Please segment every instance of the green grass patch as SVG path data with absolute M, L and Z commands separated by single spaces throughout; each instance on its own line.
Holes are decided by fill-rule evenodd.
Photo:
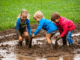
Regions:
M 26 9 L 30 15 L 30 19 L 28 20 L 30 20 L 30 24 L 33 24 L 31 25 L 36 24 L 38 23 L 33 19 L 33 17 L 34 13 L 39 10 L 41 10 L 43 14 L 46 19 L 51 19 L 51 16 L 52 12 L 56 12 L 60 13 L 60 15 L 68 19 L 70 19 L 75 23 L 80 23 L 80 16 L 79 18 L 80 14 L 80 0 L 46 0 L 48 1 L 44 0 L 0 0 L 0 31 L 7 29 L 13 28 L 15 26 L 17 19 L 17 18 L 20 13 L 22 9 Z

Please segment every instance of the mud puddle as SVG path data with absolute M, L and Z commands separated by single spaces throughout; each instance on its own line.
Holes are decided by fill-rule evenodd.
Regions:
M 26 47 L 22 47 L 16 46 L 17 50 L 15 50 L 15 53 L 20 54 L 25 56 L 38 57 L 46 57 L 44 58 L 53 57 L 57 57 L 61 56 L 65 55 L 63 56 L 67 55 L 76 54 L 80 54 L 80 35 L 75 33 L 74 35 L 73 33 L 73 37 L 72 35 L 74 43 L 73 47 L 69 47 L 69 45 L 67 42 L 67 46 L 63 46 L 62 40 L 60 40 L 59 39 L 58 44 L 59 45 L 55 46 L 55 40 L 56 40 L 53 36 L 52 39 L 52 48 L 50 44 L 47 44 L 46 38 L 44 37 L 34 38 L 32 41 L 32 48 L 30 48 L 30 49 Z M 76 37 L 76 35 L 77 35 L 77 36 Z
M 0 60 L 80 60 L 80 30 L 78 33 L 76 32 L 73 34 L 72 35 L 72 36 L 74 43 L 73 47 L 69 47 L 67 42 L 67 46 L 63 46 L 62 41 L 63 40 L 59 40 L 58 43 L 58 47 L 57 45 L 55 49 L 55 42 L 56 38 L 55 40 L 54 36 L 51 38 L 53 39 L 51 39 L 53 44 L 51 44 L 53 45 L 53 49 L 52 50 L 51 45 L 49 45 L 48 45 L 45 37 L 45 33 L 46 35 L 45 31 L 41 30 L 43 31 L 39 32 L 41 33 L 36 36 L 38 38 L 34 38 L 32 41 L 32 48 L 30 49 L 29 47 L 28 49 L 26 45 L 25 47 L 25 41 L 23 41 L 23 46 L 21 47 L 18 46 L 18 40 L 16 38 L 16 33 L 13 32 L 16 32 L 11 30 L 15 30 L 13 29 L 9 30 L 11 31 L 7 31 L 0 32 L 1 33 L 0 36 Z M 33 31 L 34 33 L 35 28 L 35 26 Z M 57 33 L 56 36 L 60 34 L 58 33 Z M 75 30 L 77 31 L 78 30 L 80 29 Z
M 16 46 L 18 44 L 18 40 L 14 40 L 14 41 L 5 42 L 0 44 L 0 60 L 80 60 L 80 54 L 74 54 L 62 56 L 64 55 L 61 56 L 55 57 L 44 57 L 46 58 L 42 57 L 35 57 L 25 56 L 20 54 L 14 53 L 15 48 L 15 44 Z M 36 40 L 37 40 L 37 39 L 36 38 Z M 77 50 L 76 49 L 76 51 L 77 51 Z
M 6 44 L 4 45 L 4 43 L 3 43 L 3 47 L 5 48 L 6 47 L 7 47 L 6 49 L 0 49 L 0 60 L 80 60 L 80 54 L 74 54 L 74 55 L 65 55 L 65 56 L 59 56 L 59 57 L 46 57 L 45 59 L 44 57 L 30 57 L 30 56 L 25 56 L 20 54 L 16 54 L 16 53 L 14 53 L 14 49 L 16 48 L 14 46 L 15 41 L 12 41 L 12 43 L 11 44 L 9 44 L 8 45 Z M 7 43 L 10 43 L 11 41 L 8 42 Z M 7 48 L 10 50 L 7 50 Z M 11 45 L 10 47 L 9 45 Z M 2 45 L 2 44 L 1 45 Z M 15 44 L 16 45 L 16 44 Z M 9 47 L 9 48 L 8 48 Z
M 17 46 L 18 42 L 18 40 L 14 40 L 6 42 L 0 43 L 0 59 L 3 60 L 80 60 L 80 37 L 79 39 L 80 36 L 79 35 L 77 36 L 72 37 L 74 38 L 74 42 L 78 44 L 74 44 L 74 47 L 72 48 L 68 46 L 63 47 L 62 45 L 62 41 L 58 41 L 58 45 L 56 49 L 55 48 L 55 40 L 56 39 L 52 38 L 53 45 L 53 49 L 49 46 L 51 45 L 47 45 L 46 42 L 47 44 L 46 39 L 45 37 L 35 38 L 32 40 L 32 48 L 30 49 L 25 46 L 25 41 L 23 41 L 23 47 L 21 47 Z M 75 40 L 76 37 L 76 42 Z
M 18 55 L 16 55 L 18 60 L 80 60 L 80 54 L 70 55 L 66 56 L 54 57 L 43 58 L 41 57 L 28 57 L 20 55 L 16 54 Z

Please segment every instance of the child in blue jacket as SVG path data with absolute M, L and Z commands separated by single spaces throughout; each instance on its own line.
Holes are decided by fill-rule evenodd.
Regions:
M 23 39 L 22 35 L 23 33 L 26 41 L 26 46 L 28 43 L 28 34 L 29 32 L 29 35 L 31 35 L 31 31 L 30 24 L 29 20 L 27 18 L 28 16 L 28 12 L 26 10 L 22 10 L 21 13 L 20 18 L 17 19 L 16 26 L 16 30 L 19 37 L 19 43 L 22 47 L 22 43 Z M 28 32 L 26 31 L 28 30 Z
M 47 19 L 44 19 L 43 17 L 43 13 L 42 15 L 41 11 L 37 11 L 34 15 L 33 18 L 39 23 L 38 27 L 34 33 L 33 33 L 32 37 L 36 37 L 34 36 L 38 34 L 38 33 L 42 28 L 47 31 L 46 38 L 48 43 L 51 43 L 51 36 L 55 34 L 58 29 L 56 25 L 56 24 L 51 21 Z

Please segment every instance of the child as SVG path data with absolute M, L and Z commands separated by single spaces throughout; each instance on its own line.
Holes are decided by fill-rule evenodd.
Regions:
M 61 38 L 63 39 L 63 45 L 66 45 L 66 38 L 67 38 L 70 45 L 70 46 L 73 45 L 73 41 L 71 37 L 72 34 L 74 29 L 75 29 L 75 27 L 74 23 L 70 20 L 60 16 L 59 13 L 53 12 L 51 16 L 51 20 L 55 22 L 58 28 L 59 28 L 60 36 L 57 37 L 57 40 Z
M 44 19 L 43 17 L 43 13 L 42 15 L 41 11 L 37 11 L 34 15 L 33 18 L 39 23 L 38 27 L 34 33 L 33 33 L 32 37 L 36 37 L 34 36 L 38 34 L 38 33 L 42 28 L 47 31 L 46 38 L 48 43 L 51 43 L 51 36 L 56 33 L 56 32 L 58 29 L 56 25 L 56 24 L 51 21 L 47 19 Z
M 22 35 L 23 33 L 26 41 L 26 46 L 28 43 L 28 33 L 29 31 L 29 35 L 31 35 L 31 31 L 30 24 L 29 20 L 27 19 L 28 15 L 28 12 L 26 10 L 22 10 L 21 13 L 20 18 L 17 19 L 16 28 L 19 38 L 19 43 L 21 47 L 22 45 L 23 38 Z M 28 28 L 28 32 L 27 31 Z

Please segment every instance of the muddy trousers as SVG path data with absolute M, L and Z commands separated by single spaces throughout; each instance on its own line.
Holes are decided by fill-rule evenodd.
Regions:
M 72 40 L 71 36 L 73 32 L 74 31 L 69 31 L 66 36 L 62 38 L 63 42 L 63 45 L 66 45 L 67 43 L 67 39 L 69 44 L 73 44 L 73 40 Z
M 64 45 L 68 44 L 67 43 L 66 38 L 66 36 L 62 38 L 63 44 Z
M 74 31 L 69 31 L 66 36 L 67 39 L 69 44 L 73 44 L 73 41 L 71 36 L 73 32 Z

